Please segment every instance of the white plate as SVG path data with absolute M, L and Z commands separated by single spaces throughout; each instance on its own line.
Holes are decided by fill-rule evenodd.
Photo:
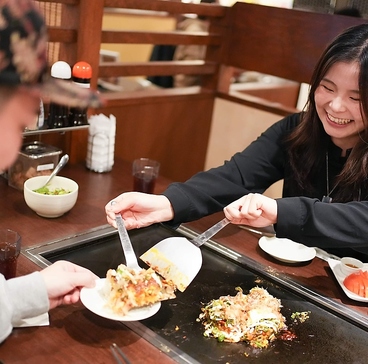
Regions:
M 311 260 L 315 257 L 316 253 L 315 249 L 293 241 L 289 239 L 284 238 L 268 237 L 264 236 L 259 239 L 259 245 L 261 249 L 275 258 L 279 260 L 284 262 L 291 263 L 303 262 Z
M 365 298 L 356 294 L 349 290 L 344 286 L 343 282 L 347 275 L 343 273 L 340 266 L 341 262 L 338 260 L 333 259 L 329 258 L 328 263 L 338 282 L 345 293 L 348 297 L 354 300 L 362 302 L 368 302 L 368 298 Z M 363 270 L 368 270 L 368 263 L 364 263 L 363 268 Z
M 158 312 L 161 306 L 161 302 L 156 303 L 152 305 L 140 308 L 136 308 L 132 309 L 125 315 L 119 315 L 113 312 L 110 308 L 106 307 L 107 300 L 104 295 L 103 288 L 105 284 L 105 278 L 96 280 L 96 286 L 93 288 L 82 288 L 80 298 L 85 307 L 94 313 L 102 317 L 113 320 L 120 321 L 136 321 L 145 319 L 152 316 Z

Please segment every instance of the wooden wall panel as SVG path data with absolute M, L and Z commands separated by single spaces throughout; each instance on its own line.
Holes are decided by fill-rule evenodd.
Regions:
M 237 3 L 230 9 L 231 25 L 227 39 L 232 40 L 227 43 L 227 47 L 223 55 L 223 63 L 238 68 L 274 75 L 291 80 L 308 83 L 313 69 L 322 52 L 328 43 L 344 29 L 350 26 L 368 22 L 364 19 L 330 14 L 323 14 L 248 4 Z
M 102 112 L 106 115 L 114 114 L 117 118 L 117 127 L 115 145 L 115 156 L 128 161 L 141 157 L 147 157 L 161 161 L 161 175 L 175 181 L 184 181 L 197 172 L 203 170 L 211 121 L 213 105 L 213 97 L 209 95 L 205 97 L 186 97 L 169 101 L 165 100 L 155 100 L 138 105 L 134 104 L 107 108 L 97 111 L 97 113 Z

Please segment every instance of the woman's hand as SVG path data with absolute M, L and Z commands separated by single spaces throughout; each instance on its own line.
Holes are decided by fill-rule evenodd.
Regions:
M 128 192 L 120 195 L 112 200 L 115 202 L 113 206 L 110 201 L 105 207 L 108 223 L 116 228 L 115 214 L 120 213 L 127 229 L 131 229 L 145 227 L 155 223 L 173 220 L 174 214 L 170 201 L 164 195 L 156 195 L 137 192 Z
M 80 294 L 80 289 L 83 287 L 87 287 L 91 288 L 95 286 L 97 276 L 87 269 L 79 266 L 67 261 L 58 261 L 40 272 L 45 282 L 50 304 L 50 309 L 58 306 L 62 304 L 70 304 L 75 303 L 79 300 Z
M 277 222 L 277 204 L 275 200 L 260 194 L 248 194 L 233 202 L 224 208 L 225 216 L 234 224 L 238 224 L 247 225 L 255 227 L 265 227 L 273 224 Z

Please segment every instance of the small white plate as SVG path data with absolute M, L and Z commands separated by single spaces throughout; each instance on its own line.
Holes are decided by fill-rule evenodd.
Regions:
M 105 284 L 106 279 L 104 278 L 102 279 L 97 279 L 95 288 L 82 288 L 80 298 L 85 307 L 94 313 L 102 317 L 113 320 L 120 321 L 136 321 L 145 319 L 152 316 L 158 312 L 161 306 L 161 302 L 156 303 L 152 305 L 139 308 L 135 308 L 130 310 L 126 315 L 121 315 L 114 313 L 111 309 L 106 306 L 107 301 L 104 295 L 103 288 Z
M 315 257 L 316 253 L 315 249 L 293 241 L 289 239 L 284 238 L 268 237 L 264 236 L 259 239 L 259 245 L 261 249 L 275 258 L 281 261 L 289 263 L 294 263 L 303 262 L 311 260 Z
M 349 290 L 344 286 L 343 282 L 347 275 L 343 273 L 340 266 L 341 262 L 338 260 L 333 259 L 329 258 L 328 263 L 338 282 L 345 293 L 348 297 L 354 300 L 362 302 L 368 302 L 368 298 L 365 298 L 356 294 Z M 368 263 L 364 263 L 362 270 L 368 270 Z

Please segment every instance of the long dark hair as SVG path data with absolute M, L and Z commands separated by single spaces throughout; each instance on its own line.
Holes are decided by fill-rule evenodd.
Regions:
M 323 53 L 313 72 L 308 99 L 305 110 L 301 115 L 301 122 L 290 136 L 289 156 L 294 175 L 299 185 L 307 191 L 311 189 L 309 182 L 315 173 L 325 161 L 325 153 L 329 139 L 317 114 L 314 96 L 316 90 L 322 79 L 331 67 L 338 62 L 350 63 L 355 62 L 359 65 L 359 88 L 361 116 L 366 127 L 360 134 L 360 138 L 351 152 L 343 169 L 335 182 L 339 187 L 337 195 L 333 200 L 344 202 L 353 200 L 352 192 L 366 187 L 368 172 L 368 24 L 362 24 L 347 29 L 333 40 Z

